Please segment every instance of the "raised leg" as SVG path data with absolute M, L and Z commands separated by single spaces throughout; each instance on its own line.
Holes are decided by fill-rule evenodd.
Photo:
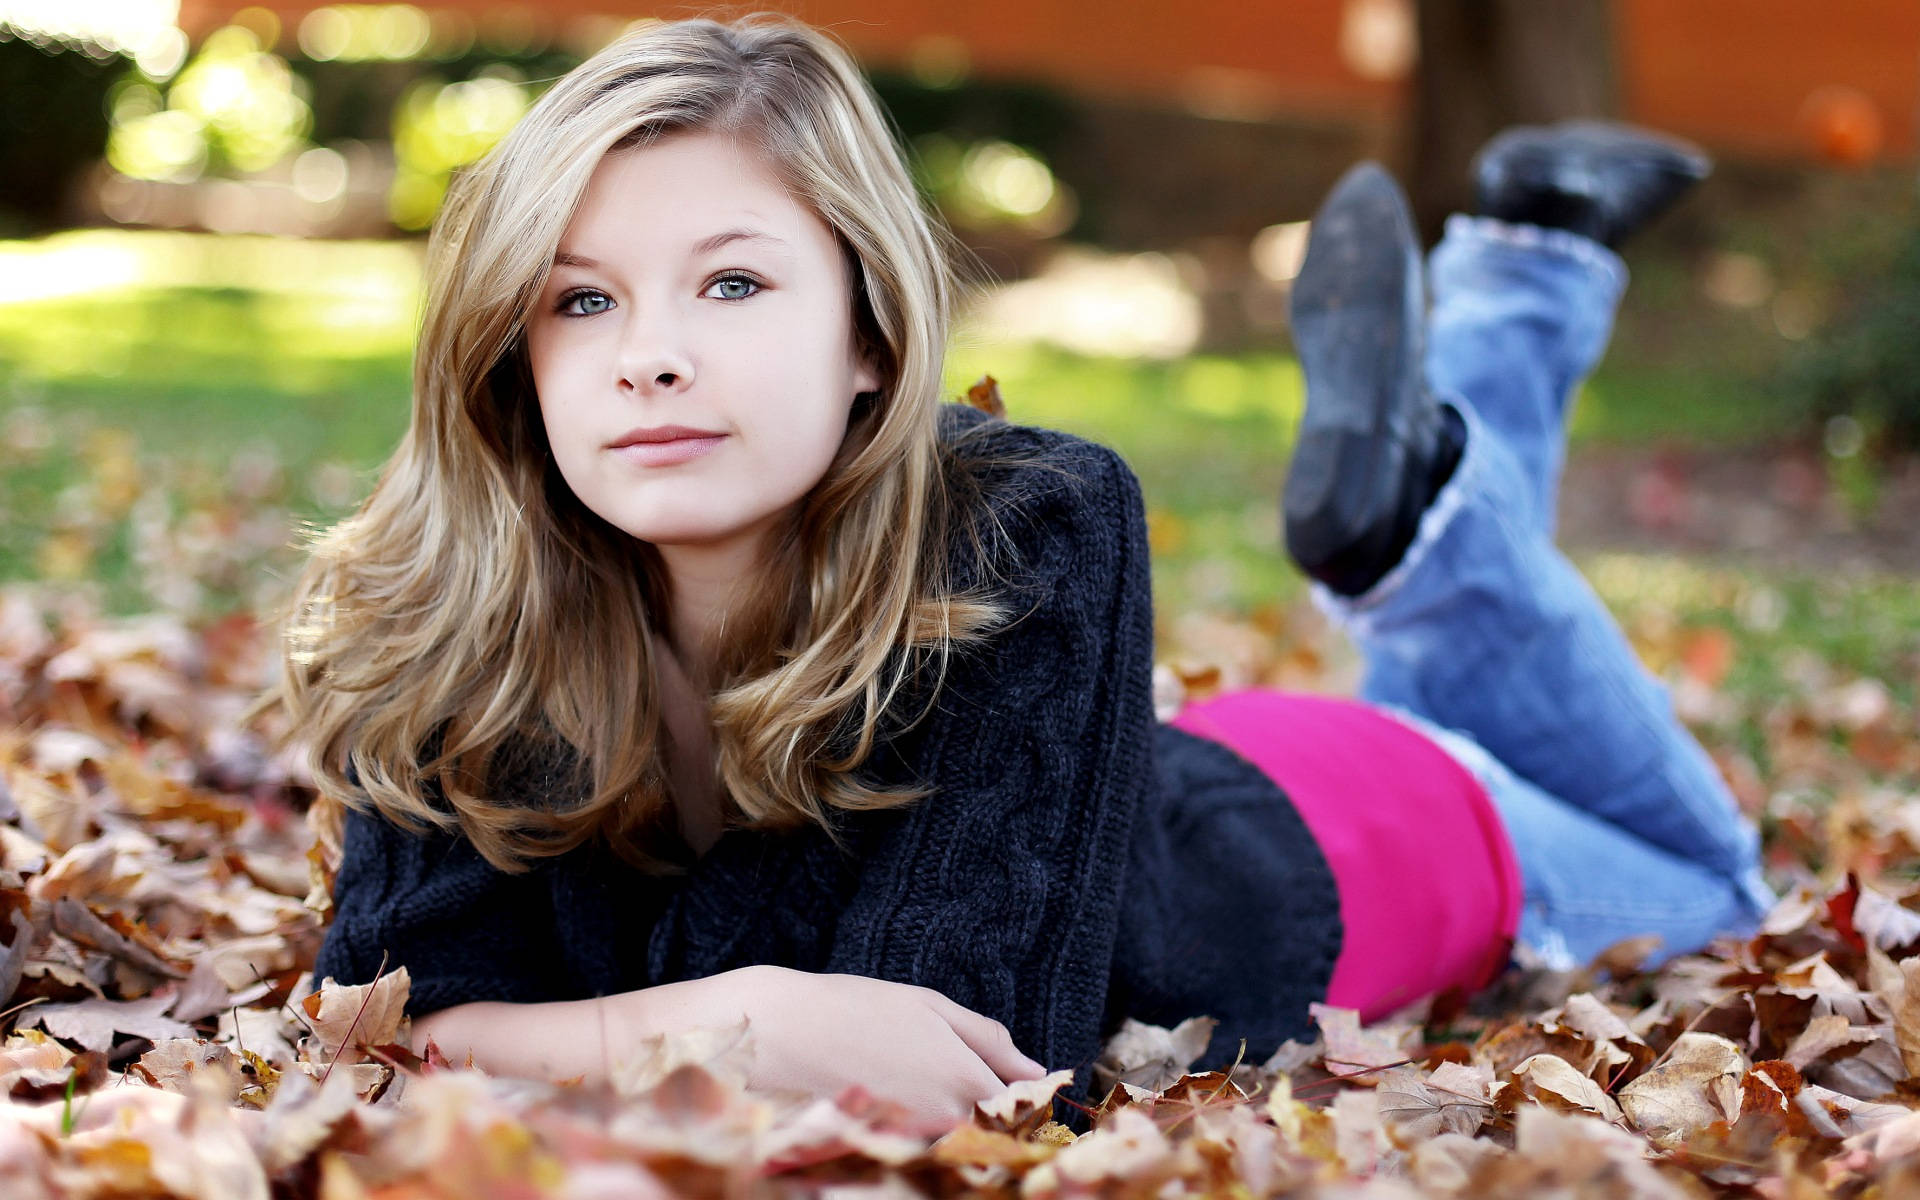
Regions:
M 1758 875 L 1758 833 L 1741 815 L 1712 761 L 1676 718 L 1665 688 L 1648 673 L 1595 593 L 1531 519 L 1533 483 L 1502 437 L 1461 398 L 1454 399 L 1468 430 L 1461 462 L 1423 519 L 1413 544 L 1400 563 L 1371 590 L 1351 599 L 1317 586 L 1314 596 L 1353 638 L 1367 662 L 1362 698 L 1401 709 L 1469 737 L 1522 779 L 1641 840 L 1733 881 L 1757 912 L 1773 900 Z
M 1594 241 L 1563 231 L 1456 214 L 1430 258 L 1428 274 L 1433 301 L 1427 328 L 1426 376 L 1435 391 L 1465 398 L 1485 424 L 1500 436 L 1525 474 L 1534 527 L 1550 534 L 1554 528 L 1558 483 L 1564 456 L 1566 413 L 1576 387 L 1603 354 L 1628 273 L 1617 255 Z
M 1362 697 L 1458 733 L 1494 760 L 1484 778 L 1514 829 L 1524 876 L 1546 889 L 1547 864 L 1582 823 L 1598 822 L 1621 834 L 1583 843 L 1592 853 L 1659 853 L 1718 880 L 1702 912 L 1729 901 L 1755 919 L 1773 900 L 1758 871 L 1758 840 L 1705 752 L 1677 720 L 1664 687 L 1645 670 L 1607 610 L 1550 539 L 1568 397 L 1603 350 L 1626 272 L 1610 247 L 1704 174 L 1705 162 L 1676 144 L 1621 127 L 1577 125 L 1515 131 L 1490 145 L 1477 167 L 1484 218 L 1456 218 L 1434 256 L 1432 319 L 1407 299 L 1421 270 L 1402 217 L 1373 215 L 1393 204 L 1342 204 L 1346 182 L 1324 207 L 1346 218 L 1317 224 L 1296 292 L 1296 333 L 1309 390 L 1296 466 L 1311 487 L 1289 485 L 1285 498 L 1289 547 L 1316 581 L 1315 598 L 1349 631 L 1367 661 Z M 1310 456 L 1329 430 L 1370 429 L 1412 461 L 1441 462 L 1451 470 L 1425 499 L 1404 550 L 1367 574 L 1334 571 L 1331 556 L 1303 555 L 1299 530 L 1323 526 L 1376 534 L 1438 475 L 1381 472 L 1337 470 Z M 1351 484 L 1374 501 L 1375 521 L 1326 519 L 1344 511 L 1324 501 Z M 1393 353 L 1334 353 L 1363 338 L 1387 342 Z M 1448 428 L 1423 413 L 1447 412 L 1458 435 L 1439 441 L 1421 431 Z M 1452 442 L 1458 462 L 1435 456 L 1432 446 Z M 1594 871 L 1615 874 L 1622 865 L 1595 856 Z M 1344 543 L 1363 548 L 1391 544 L 1354 535 Z M 1372 271 L 1343 269 L 1348 259 L 1380 264 Z M 1548 819 L 1542 804 L 1568 810 Z M 1400 364 L 1421 362 L 1415 379 Z
M 1665 210 L 1711 172 L 1711 161 L 1694 145 L 1644 129 L 1610 122 L 1571 121 L 1549 126 L 1518 126 L 1501 133 L 1476 155 L 1473 172 L 1479 218 L 1455 216 L 1429 265 L 1434 305 L 1429 328 L 1428 377 L 1435 387 L 1465 397 L 1503 438 L 1532 481 L 1541 529 L 1553 530 L 1566 409 L 1574 389 L 1603 351 L 1627 273 L 1612 248 Z

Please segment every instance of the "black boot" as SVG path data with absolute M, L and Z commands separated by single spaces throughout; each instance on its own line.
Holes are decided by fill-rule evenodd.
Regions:
M 1420 252 L 1404 197 L 1390 176 L 1376 164 L 1362 163 L 1343 176 L 1312 221 L 1307 256 L 1291 292 L 1291 329 L 1306 379 L 1307 401 L 1283 494 L 1284 535 L 1289 552 L 1306 573 L 1342 595 L 1362 594 L 1397 564 L 1412 540 L 1425 509 L 1458 462 L 1465 431 L 1459 415 L 1429 394 L 1423 379 L 1424 288 Z
M 1614 247 L 1710 173 L 1711 159 L 1691 144 L 1630 126 L 1596 121 L 1569 121 L 1550 126 L 1519 126 L 1498 134 L 1477 153 L 1472 169 L 1480 214 L 1504 220 L 1570 230 Z

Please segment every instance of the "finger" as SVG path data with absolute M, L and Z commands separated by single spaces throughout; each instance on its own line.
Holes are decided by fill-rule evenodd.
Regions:
M 923 989 L 927 994 L 927 1002 L 947 1023 L 967 1046 L 1004 1082 L 1041 1078 L 1047 1073 L 1044 1066 L 1019 1050 L 1007 1029 L 1001 1023 L 960 1005 L 934 989 Z
M 956 1034 L 955 1054 L 965 1055 L 965 1063 L 957 1068 L 944 1086 L 949 1099 L 959 1109 L 956 1123 L 970 1119 L 976 1105 L 999 1095 L 1008 1087 L 986 1063 L 962 1043 L 958 1043 Z

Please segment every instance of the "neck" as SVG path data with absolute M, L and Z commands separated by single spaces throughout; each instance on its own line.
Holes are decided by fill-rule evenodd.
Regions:
M 759 563 L 759 546 L 750 540 L 709 545 L 657 545 L 667 575 L 671 615 L 667 636 L 676 658 L 690 679 L 704 683 L 713 657 L 711 650 L 740 589 L 749 585 Z

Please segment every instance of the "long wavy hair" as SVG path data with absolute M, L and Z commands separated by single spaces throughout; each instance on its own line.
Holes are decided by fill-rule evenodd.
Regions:
M 552 463 L 528 364 L 524 326 L 588 180 L 604 155 L 677 130 L 716 131 L 744 140 L 835 233 L 853 269 L 852 317 L 860 348 L 879 366 L 883 389 L 856 402 L 841 451 L 771 544 L 754 590 L 728 613 L 709 683 L 715 762 L 730 825 L 778 830 L 814 823 L 834 834 L 832 811 L 895 808 L 924 794 L 871 787 L 859 775 L 899 697 L 921 694 L 922 671 L 936 680 L 954 644 L 980 637 L 1006 616 L 986 591 L 956 589 L 949 547 L 981 542 L 936 429 L 943 358 L 955 296 L 953 237 L 923 208 L 880 107 L 847 52 L 827 35 L 779 15 L 759 14 L 726 23 L 700 19 L 647 25 L 615 41 L 557 82 L 492 152 L 456 180 L 428 241 L 426 302 L 414 361 L 411 425 L 356 512 L 308 538 L 309 556 L 282 614 L 281 670 L 250 715 L 278 710 L 320 793 L 311 818 L 336 861 L 344 806 L 369 806 L 414 832 L 459 830 L 490 863 L 512 872 L 601 836 L 628 862 L 664 874 L 681 868 L 654 843 L 671 811 L 655 639 L 668 627 L 660 556 L 584 508 Z M 518 768 L 555 757 L 570 763 L 567 785 L 530 799 L 503 784 Z

